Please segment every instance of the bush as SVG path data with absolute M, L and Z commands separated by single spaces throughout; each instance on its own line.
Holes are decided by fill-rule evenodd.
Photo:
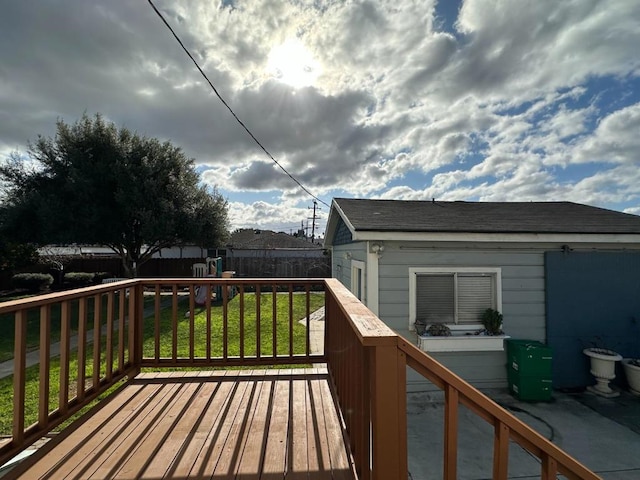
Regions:
M 72 288 L 76 288 L 88 286 L 93 284 L 95 273 L 79 272 L 69 272 L 64 275 L 64 282 L 65 286 Z
M 13 276 L 11 280 L 12 286 L 17 289 L 25 289 L 31 292 L 37 292 L 50 287 L 54 280 L 52 275 L 39 273 L 20 273 Z
M 93 283 L 96 284 L 101 284 L 104 279 L 108 278 L 112 278 L 115 276 L 110 272 L 96 272 L 94 275 Z
M 496 310 L 489 308 L 483 312 L 481 319 L 483 326 L 486 331 L 487 335 L 499 335 L 503 334 L 502 328 L 503 320 L 503 315 Z

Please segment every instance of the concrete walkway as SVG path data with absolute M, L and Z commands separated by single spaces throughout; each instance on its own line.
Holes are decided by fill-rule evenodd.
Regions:
M 634 480 L 640 478 L 640 436 L 637 428 L 632 429 L 633 423 L 625 425 L 624 420 L 634 422 L 636 427 L 640 418 L 640 399 L 625 392 L 616 399 L 603 399 L 587 393 L 576 395 L 554 392 L 552 401 L 548 403 L 530 403 L 518 401 L 504 390 L 487 390 L 485 394 L 603 478 L 613 480 Z M 408 438 L 410 479 L 442 478 L 444 413 L 443 395 L 439 392 L 408 394 Z M 492 469 L 493 427 L 467 409 L 461 407 L 459 411 L 458 478 L 473 480 L 492 479 Z M 516 444 L 511 442 L 509 454 L 509 479 L 540 479 L 540 462 Z M 600 411 L 591 408 L 581 401 L 585 395 L 587 404 L 597 404 L 601 406 Z
M 310 352 L 312 354 L 324 354 L 324 325 L 325 327 L 324 316 L 325 308 L 323 307 L 311 313 L 309 318 Z M 307 321 L 306 317 L 299 322 L 306 326 Z

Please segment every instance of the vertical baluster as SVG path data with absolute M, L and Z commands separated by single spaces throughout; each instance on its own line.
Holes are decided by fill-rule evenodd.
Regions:
M 13 442 L 16 445 L 21 445 L 24 439 L 25 409 L 26 366 L 26 347 L 27 323 L 26 312 L 23 310 L 18 310 L 15 314 L 14 359 L 14 376 L 13 381 L 14 385 L 13 408 L 13 432 L 12 430 Z
M 310 296 L 310 287 L 309 283 L 305 283 L 305 296 L 306 318 L 306 331 L 305 336 L 306 334 L 305 349 L 305 356 L 308 357 L 310 356 Z
M 288 302 L 289 310 L 288 316 L 289 322 L 289 358 L 293 357 L 294 353 L 293 340 L 294 336 L 293 335 L 293 324 L 294 320 L 293 309 L 293 284 L 291 283 L 288 285 L 289 289 Z
M 135 288 L 131 288 L 128 297 L 128 354 L 130 366 L 137 367 L 136 362 L 136 348 L 135 344 L 137 335 L 136 334 L 136 320 L 137 316 L 136 307 L 136 301 Z
M 172 288 L 172 317 L 171 321 L 172 335 L 172 358 L 174 362 L 177 358 L 177 341 L 178 337 L 177 330 L 177 323 L 178 301 L 178 286 L 174 284 Z
M 161 299 L 160 292 L 160 286 L 159 284 L 155 286 L 154 309 L 154 357 L 156 362 L 158 362 L 161 356 L 160 351 L 160 342 L 161 338 L 160 331 L 160 303 Z
M 224 292 L 225 289 L 222 289 L 223 293 L 222 303 L 223 307 L 222 312 L 222 330 L 223 352 L 223 357 L 225 363 L 228 359 L 228 303 L 227 298 Z
M 119 310 L 118 329 L 118 370 L 120 373 L 124 370 L 125 356 L 125 311 L 126 289 L 121 289 L 118 293 Z
M 86 364 L 86 343 L 87 309 L 87 298 L 83 297 L 79 299 L 78 312 L 77 350 L 78 373 L 77 380 L 76 395 L 79 401 L 83 401 L 85 394 Z
M 260 359 L 261 355 L 261 287 L 258 283 L 256 286 L 256 292 L 255 296 L 256 298 L 256 316 L 255 320 L 256 328 L 256 358 Z
M 113 376 L 113 339 L 114 317 L 114 291 L 109 291 L 107 295 L 107 313 L 106 336 L 106 377 L 107 381 L 111 381 Z
M 212 298 L 212 286 L 210 282 L 206 286 L 206 299 L 205 303 L 206 315 L 206 356 L 207 360 L 211 361 L 211 347 L 212 325 L 211 298 Z
M 44 305 L 40 307 L 40 316 L 39 371 L 39 406 L 38 423 L 39 427 L 43 429 L 47 427 L 48 423 L 49 409 L 50 381 L 50 349 L 51 343 L 50 339 L 51 327 L 51 314 L 50 305 Z
M 193 363 L 194 357 L 195 335 L 195 291 L 194 286 L 192 283 L 189 287 L 189 351 L 189 358 Z
M 240 358 L 244 360 L 245 354 L 245 315 L 244 302 L 245 298 L 244 291 L 244 284 L 240 284 L 239 288 L 239 292 L 240 298 L 239 297 L 240 335 Z
M 101 333 L 102 325 L 101 327 L 102 309 L 102 294 L 97 294 L 94 298 L 94 309 L 93 354 L 93 386 L 96 391 L 98 390 L 100 384 L 101 368 Z
M 544 452 L 541 452 L 542 456 L 542 461 L 541 480 L 556 480 L 557 476 L 557 472 L 558 466 L 557 461 L 549 455 Z
M 458 420 L 459 392 L 447 383 L 445 390 L 445 414 L 444 437 L 444 479 L 449 480 L 453 480 L 457 478 L 457 452 Z
M 508 426 L 497 420 L 494 427 L 494 441 L 493 464 L 493 478 L 497 480 L 506 480 L 508 473 L 509 436 L 509 430 Z
M 60 384 L 58 408 L 62 415 L 66 414 L 68 407 L 69 368 L 69 364 L 70 348 L 69 344 L 70 340 L 70 315 L 69 302 L 64 300 L 61 304 L 61 324 L 60 347 Z
M 273 284 L 272 287 L 272 354 L 273 358 L 277 358 L 277 285 Z

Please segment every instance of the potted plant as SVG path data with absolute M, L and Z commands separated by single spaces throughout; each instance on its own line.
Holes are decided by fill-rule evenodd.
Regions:
M 414 325 L 414 327 L 418 336 L 421 336 L 426 334 L 426 332 L 428 324 L 425 320 L 420 319 L 416 319 Z
M 499 335 L 503 335 L 504 333 L 502 329 L 503 319 L 503 315 L 499 311 L 489 308 L 483 312 L 481 319 L 482 324 L 484 328 L 484 334 L 492 336 Z
M 615 362 L 622 360 L 622 356 L 610 349 L 596 346 L 583 349 L 583 353 L 590 358 L 590 372 L 594 377 L 596 381 L 595 385 L 587 387 L 588 390 L 598 395 L 606 397 L 614 397 L 620 394 L 609 387 L 609 382 L 615 378 Z
M 442 323 L 433 323 L 427 328 L 426 333 L 431 336 L 451 336 L 451 332 L 450 328 L 446 325 Z
M 622 363 L 623 367 L 631 393 L 635 395 L 640 396 L 640 359 L 636 358 L 623 358 Z

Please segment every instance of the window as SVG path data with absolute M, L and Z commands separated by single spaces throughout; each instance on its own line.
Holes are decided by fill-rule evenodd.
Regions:
M 488 308 L 501 310 L 501 270 L 494 268 L 410 268 L 410 275 L 410 322 L 412 326 L 417 318 L 428 323 L 446 323 L 451 329 L 464 329 L 475 328 L 479 325 L 482 312 Z

